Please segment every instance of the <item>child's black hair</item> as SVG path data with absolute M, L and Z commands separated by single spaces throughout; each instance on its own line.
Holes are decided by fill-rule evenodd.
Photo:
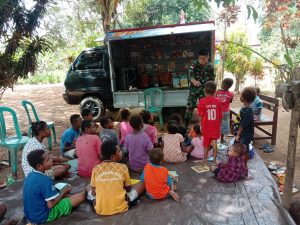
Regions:
M 105 116 L 100 118 L 100 123 L 103 128 L 106 128 L 108 125 L 110 120 L 113 121 L 111 117 Z
M 143 121 L 145 124 L 149 124 L 151 119 L 151 113 L 149 111 L 143 110 L 140 112 L 140 116 L 141 116 Z
M 180 114 L 178 113 L 174 113 L 170 115 L 169 120 L 174 120 L 178 122 L 179 125 L 182 121 L 182 118 Z
M 117 148 L 117 143 L 115 141 L 111 140 L 107 141 L 105 141 L 101 146 L 101 150 L 102 160 L 111 160 L 111 156 L 116 154 Z
M 259 87 L 255 87 L 256 94 L 259 95 L 260 93 L 260 88 Z
M 208 56 L 209 54 L 208 50 L 206 49 L 201 49 L 198 54 L 200 56 Z
M 234 82 L 232 78 L 225 78 L 222 82 L 222 88 L 225 90 L 229 90 L 232 86 Z
M 81 132 L 85 133 L 86 129 L 91 127 L 91 126 L 93 122 L 92 120 L 83 120 L 81 124 Z
M 197 122 L 195 125 L 194 123 L 193 130 L 197 135 L 202 135 L 201 128 L 200 130 L 200 126 Z
M 129 122 L 132 128 L 136 130 L 138 130 L 142 127 L 143 123 L 142 117 L 138 114 L 137 114 L 135 115 L 134 115 L 131 117 Z
M 129 110 L 125 108 L 123 108 L 122 110 L 121 108 L 120 115 L 121 119 L 124 120 L 128 120 L 130 116 L 130 114 L 131 114 Z
M 90 109 L 86 108 L 84 108 L 83 110 L 82 108 L 81 114 L 82 118 L 84 118 L 90 115 L 92 112 Z
M 244 145 L 241 143 L 235 143 L 232 145 L 230 146 L 234 149 L 232 150 L 238 154 L 238 156 L 241 156 L 243 154 L 244 150 Z
M 37 169 L 37 165 L 39 164 L 43 164 L 44 159 L 43 154 L 45 154 L 45 151 L 40 149 L 32 151 L 27 155 L 27 159 L 29 164 L 32 168 Z
M 179 125 L 177 121 L 175 120 L 169 120 L 168 122 L 167 129 L 169 134 L 175 134 L 179 132 Z
M 164 155 L 163 150 L 160 148 L 153 148 L 153 149 L 149 151 L 148 155 L 149 155 L 150 162 L 154 164 L 159 165 L 163 159 Z
M 70 116 L 70 122 L 72 126 L 77 120 L 78 119 L 81 117 L 79 114 L 74 114 Z
M 205 92 L 207 94 L 213 95 L 216 91 L 217 86 L 215 82 L 213 81 L 207 81 L 204 86 Z
M 40 131 L 41 131 L 47 128 L 47 123 L 43 121 L 40 121 L 36 122 L 32 122 L 32 127 L 31 125 L 32 132 L 34 136 L 38 136 Z
M 243 99 L 248 103 L 252 103 L 255 100 L 256 96 L 256 90 L 252 87 L 247 87 L 243 89 L 242 94 L 241 94 Z

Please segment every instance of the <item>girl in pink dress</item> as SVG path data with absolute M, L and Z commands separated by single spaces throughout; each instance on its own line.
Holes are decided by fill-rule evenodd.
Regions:
M 129 122 L 130 116 L 131 115 L 129 110 L 124 108 L 125 109 L 122 109 L 120 113 L 121 119 L 122 120 L 119 127 L 119 136 L 120 144 L 123 145 L 124 145 L 124 142 L 127 135 L 133 132 L 133 128 L 131 126 Z
M 200 129 L 200 125 L 199 124 L 195 124 L 193 127 L 193 131 L 195 135 L 195 138 L 194 136 L 191 142 L 192 147 L 193 145 L 193 149 L 191 153 L 190 152 L 190 156 L 197 158 L 202 159 L 204 158 L 204 154 L 203 137 Z M 208 154 L 210 157 L 211 153 L 211 152 L 209 152 Z
M 153 118 L 150 112 L 145 110 L 142 110 L 140 114 L 143 120 L 143 129 L 145 133 L 149 136 L 150 140 L 154 146 L 157 146 L 158 142 L 158 134 L 157 130 L 155 126 L 153 126 Z

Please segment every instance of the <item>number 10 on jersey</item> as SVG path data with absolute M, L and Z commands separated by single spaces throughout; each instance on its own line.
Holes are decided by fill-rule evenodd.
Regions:
M 208 120 L 216 120 L 216 109 L 209 109 L 207 110 L 208 116 Z

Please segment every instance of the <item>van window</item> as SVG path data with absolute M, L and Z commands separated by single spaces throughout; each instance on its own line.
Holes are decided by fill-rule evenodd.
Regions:
M 75 69 L 78 70 L 95 69 L 102 69 L 103 67 L 103 53 L 101 52 L 84 52 L 78 59 L 75 64 Z

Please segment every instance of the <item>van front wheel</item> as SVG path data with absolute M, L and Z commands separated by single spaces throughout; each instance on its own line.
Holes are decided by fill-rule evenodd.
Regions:
M 105 112 L 106 110 L 101 100 L 95 97 L 86 97 L 81 101 L 79 106 L 81 111 L 86 108 L 91 110 L 91 111 L 93 115 L 93 120 L 95 121 L 99 121 L 101 117 L 105 115 Z

